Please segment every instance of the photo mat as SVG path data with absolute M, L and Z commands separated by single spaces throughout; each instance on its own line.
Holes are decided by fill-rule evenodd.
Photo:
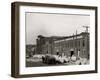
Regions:
M 43 7 L 39 7 L 33 6 L 35 7 L 29 6 L 31 7 L 22 6 L 20 7 L 21 13 L 20 11 L 21 18 L 20 16 L 21 22 L 23 24 L 20 24 L 22 32 L 20 38 L 20 47 L 24 49 L 21 49 L 20 52 L 20 73 L 24 74 L 31 73 L 48 73 L 53 72 L 51 73 L 58 72 L 64 72 L 81 71 L 94 70 L 95 68 L 95 11 L 93 10 L 78 9 L 68 8 L 55 8 L 49 7 L 47 8 Z M 28 49 L 26 44 L 32 42 L 37 44 L 37 42 L 43 42 L 46 44 L 38 44 L 39 45 L 35 48 L 40 50 L 35 50 L 38 53 L 34 54 L 30 52 L 32 51 L 29 51 L 32 56 L 30 54 L 28 57 L 26 52 L 27 50 Z M 84 42 L 90 41 L 90 44 L 86 44 L 85 46 L 87 47 L 84 48 L 89 48 L 91 49 L 86 51 L 90 51 L 90 52 L 84 56 L 84 53 L 88 53 L 86 52 L 79 49 L 84 49 L 79 47 L 81 47 L 85 45 L 84 44 Z M 91 35 L 87 37 L 90 37 L 84 40 L 86 41 L 83 40 L 82 36 L 79 35 L 83 32 L 86 32 L 87 34 L 87 30 L 90 34 Z M 50 18 L 57 19 L 53 21 L 54 24 L 50 24 L 50 22 L 52 22 L 52 20 L 50 20 Z M 63 51 L 64 54 L 62 56 L 62 49 L 64 49 L 68 49 L 67 52 L 64 50 Z M 71 20 L 73 21 L 73 24 L 76 23 L 74 28 L 74 25 L 71 27 L 72 23 L 71 25 Z M 45 34 L 44 32 L 48 32 L 50 34 L 43 35 L 41 36 L 42 33 Z M 70 48 L 70 45 L 71 41 L 73 43 L 73 47 L 77 49 L 73 49 L 72 47 L 72 43 Z M 84 57 L 81 56 L 80 58 L 79 53 L 83 54 Z M 80 21 L 85 19 L 85 17 L 87 17 L 88 18 L 84 21 Z M 74 17 L 72 16 L 77 17 L 75 21 L 73 18 Z M 77 18 L 79 17 L 83 17 L 84 19 L 80 18 L 80 20 Z M 67 22 L 66 21 L 70 21 L 69 24 L 66 25 Z M 68 29 L 69 28 L 72 28 L 74 30 L 68 30 Z M 76 44 L 77 41 L 81 43 L 80 44 Z M 64 46 L 63 45 L 63 43 L 64 44 L 65 48 L 59 48 Z M 67 20 L 66 16 L 67 17 L 69 17 L 69 20 Z M 80 39 L 82 39 L 82 42 L 80 42 L 79 38 Z M 38 37 L 42 38 L 42 40 L 40 39 L 38 39 Z M 53 62 L 51 58 L 55 59 Z M 65 43 L 67 42 L 69 45 L 67 45 Z M 78 45 L 78 48 L 74 47 Z M 32 36 L 34 37 L 33 39 L 32 39 L 31 35 Z M 84 24 L 82 25 L 77 25 L 79 24 Z M 70 27 L 65 27 L 68 25 Z M 54 44 L 58 44 L 57 45 L 54 46 Z M 32 48 L 33 51 L 34 52 L 34 48 Z M 88 30 L 85 28 L 88 27 Z M 59 50 L 61 51 L 57 51 L 57 49 Z M 73 53 L 77 53 L 76 54 L 72 55 L 74 54 Z M 53 44 L 52 41 L 52 40 L 53 38 Z M 92 53 L 92 55 L 90 54 L 89 53 Z M 38 16 L 38 17 L 36 16 L 37 14 Z M 45 20 L 48 19 L 49 18 L 49 20 Z M 58 25 L 59 27 L 59 28 L 57 27 Z M 63 26 L 64 28 L 64 29 L 62 28 Z M 67 34 L 66 31 L 67 29 L 68 31 L 67 30 Z M 91 38 L 90 39 L 90 40 L 87 39 Z M 70 41 L 70 43 L 67 41 Z M 88 46 L 86 46 L 86 45 L 90 45 Z M 43 52 L 43 53 L 40 52 L 44 51 Z M 50 52 L 51 50 L 52 52 L 52 53 Z M 58 28 L 57 30 L 55 29 Z M 30 31 L 33 30 L 35 31 Z M 74 41 L 73 39 L 74 36 Z M 58 55 L 56 54 L 59 53 Z M 65 54 L 68 53 L 67 55 Z M 43 60 L 44 57 L 44 62 Z M 83 65 L 86 64 L 88 65 Z M 39 20 L 38 18 L 39 16 Z M 58 19 L 58 23 L 57 22 Z M 35 35 L 36 35 L 35 37 L 34 36 Z M 52 39 L 51 38 L 52 37 L 53 37 Z M 94 40 L 93 38 L 94 36 Z M 49 43 L 50 41 L 51 43 Z M 71 51 L 72 53 L 71 55 Z M 78 57 L 79 55 L 79 59 Z M 87 55 L 87 59 L 86 57 Z M 73 67 L 74 65 L 74 69 Z M 48 68 L 48 72 L 47 70 Z M 60 19 L 61 18 L 63 19 Z M 40 20 L 42 21 L 39 21 Z M 85 23 L 86 22 L 88 23 Z M 44 25 L 46 26 L 43 26 Z M 57 26 L 54 26 L 55 25 Z M 34 41 L 31 41 L 32 40 Z M 60 43 L 60 46 L 59 45 Z M 58 45 L 58 48 L 57 46 Z M 54 48 L 55 47 L 57 48 Z M 66 56 L 63 56 L 64 55 Z

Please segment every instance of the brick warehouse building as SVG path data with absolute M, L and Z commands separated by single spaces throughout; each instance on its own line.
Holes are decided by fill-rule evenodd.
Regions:
M 70 36 L 55 36 L 47 37 L 40 35 L 38 36 L 37 41 L 37 51 L 36 49 L 37 52 L 35 53 L 40 54 L 57 54 L 62 55 L 69 56 L 73 54 L 77 56 L 81 56 L 80 57 L 89 59 L 89 33 L 85 32 L 82 32 L 82 33 Z

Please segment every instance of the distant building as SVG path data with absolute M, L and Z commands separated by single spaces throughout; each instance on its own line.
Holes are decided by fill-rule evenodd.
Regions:
M 62 37 L 64 36 L 60 37 L 62 36 L 57 36 L 45 37 L 41 35 L 38 36 L 37 41 L 37 47 L 36 52 L 39 54 L 52 54 L 61 55 L 70 56 L 74 54 L 74 55 L 79 56 L 83 58 L 87 58 L 88 60 L 89 56 L 89 33 L 85 32 L 82 33 L 70 36 L 66 36 Z
M 36 54 L 36 45 L 26 45 L 26 57 L 31 57 L 32 55 Z

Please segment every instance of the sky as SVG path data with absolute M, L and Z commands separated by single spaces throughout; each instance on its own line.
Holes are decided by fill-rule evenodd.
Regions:
M 85 28 L 81 27 L 84 26 L 90 26 L 90 16 L 88 15 L 76 15 L 72 14 L 74 15 L 66 14 L 58 14 L 42 13 L 26 13 L 26 18 L 25 16 L 26 22 L 26 31 L 25 29 L 26 33 L 25 31 L 26 44 L 36 44 L 36 40 L 38 35 L 41 35 L 49 37 L 52 36 L 68 36 L 72 35 L 76 33 L 76 29 L 77 30 L 77 34 L 78 34 L 85 31 Z

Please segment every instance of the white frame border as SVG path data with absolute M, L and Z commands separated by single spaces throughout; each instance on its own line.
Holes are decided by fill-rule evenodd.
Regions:
M 20 71 L 19 69 L 19 74 L 33 74 L 48 73 L 63 72 L 69 72 L 80 71 L 84 71 L 95 70 L 95 10 L 80 9 L 66 8 L 56 8 L 52 7 L 54 8 L 50 7 L 39 7 L 33 6 L 35 7 L 29 6 L 20 6 L 19 9 L 20 10 L 19 13 L 20 11 L 19 16 L 20 14 L 19 18 L 20 24 L 19 29 L 20 33 L 19 35 L 20 39 L 19 48 L 19 61 L 20 59 L 19 64 L 20 65 L 19 67 Z M 90 53 L 93 53 L 91 54 L 93 55 L 90 54 L 90 65 L 83 65 L 67 66 L 68 67 L 64 66 L 54 66 L 50 67 L 52 66 L 48 67 L 34 67 L 26 68 L 25 65 L 25 53 L 26 55 L 25 50 L 25 12 L 42 12 L 57 13 L 63 13 L 78 14 L 76 13 L 81 14 L 89 14 L 90 16 L 90 27 L 91 25 L 90 34 L 91 32 L 90 37 Z

